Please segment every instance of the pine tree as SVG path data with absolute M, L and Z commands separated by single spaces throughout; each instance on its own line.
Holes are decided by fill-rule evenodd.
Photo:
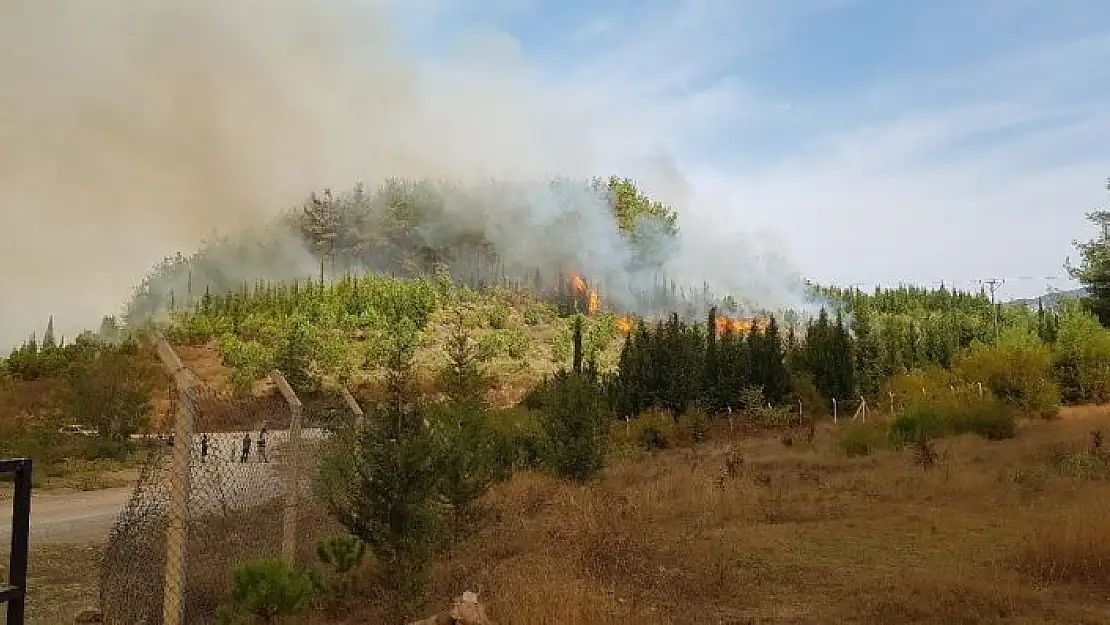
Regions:
M 875 398 L 879 391 L 881 380 L 879 348 L 867 313 L 859 310 L 853 317 L 851 326 L 854 337 L 854 357 L 859 391 L 865 396 Z
M 580 375 L 582 371 L 583 355 L 583 317 L 580 315 L 576 315 L 573 327 L 573 347 L 572 368 L 573 374 Z
M 764 390 L 764 396 L 773 403 L 782 403 L 790 393 L 791 389 L 790 380 L 790 373 L 787 367 L 783 344 L 779 334 L 779 329 L 775 317 L 771 316 L 766 330 L 763 334 L 762 341 L 764 376 L 762 383 Z
M 829 373 L 835 381 L 834 388 L 835 398 L 847 398 L 855 396 L 856 391 L 855 368 L 852 339 L 845 326 L 842 312 L 838 311 L 833 333 L 833 340 L 830 346 L 833 368 Z
M 53 315 L 49 316 L 48 324 L 43 336 L 42 347 L 45 350 L 52 350 L 58 346 L 55 338 L 54 319 Z
M 706 404 L 715 409 L 719 409 L 718 399 L 716 395 L 720 377 L 720 367 L 717 340 L 717 307 L 712 307 L 708 314 L 706 326 L 706 339 L 704 373 L 701 394 Z

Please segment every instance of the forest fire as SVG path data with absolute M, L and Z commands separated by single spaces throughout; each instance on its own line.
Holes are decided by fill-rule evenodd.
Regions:
M 590 287 L 582 276 L 578 274 L 572 274 L 570 278 L 572 293 L 576 296 L 580 296 L 584 295 L 587 299 L 586 305 L 588 316 L 594 316 L 599 312 L 600 306 L 600 301 L 599 296 L 596 290 Z
M 742 335 L 761 328 L 761 319 L 754 317 L 719 317 L 715 320 L 716 332 L 718 336 L 728 333 Z M 627 336 L 636 326 L 638 319 L 635 315 L 626 315 L 616 318 L 616 326 L 619 333 Z
M 574 273 L 569 276 L 569 284 L 572 295 L 576 298 L 584 297 L 588 316 L 596 316 L 600 311 L 600 297 L 596 289 L 592 288 L 580 274 Z M 717 335 L 722 335 L 728 333 L 743 335 L 760 328 L 762 321 L 756 317 L 739 317 L 717 316 L 715 322 Z M 623 335 L 631 334 L 638 322 L 638 316 L 627 314 L 616 317 L 616 327 L 618 332 Z

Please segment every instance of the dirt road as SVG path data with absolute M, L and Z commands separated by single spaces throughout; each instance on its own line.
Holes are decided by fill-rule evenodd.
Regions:
M 31 519 L 31 541 L 49 543 L 91 543 L 105 540 L 118 514 L 125 504 L 132 490 L 129 486 L 117 488 L 85 492 L 47 492 L 33 495 Z M 0 516 L 0 544 L 8 545 L 11 535 L 11 501 L 3 502 L 6 508 Z
M 66 544 L 104 542 L 131 493 L 132 486 L 85 492 L 37 492 L 33 494 L 31 517 L 31 542 L 36 543 Z M 255 505 L 281 492 L 284 487 L 276 473 L 276 464 L 260 465 L 252 453 L 252 461 L 245 464 L 237 462 L 240 442 L 245 432 L 209 434 L 210 444 L 208 463 L 201 463 L 199 459 L 199 434 L 194 437 L 194 491 L 192 495 L 194 511 L 218 507 L 213 491 L 215 484 L 220 483 L 223 489 L 234 492 L 234 508 Z M 0 549 L 6 549 L 11 537 L 11 501 L 0 499 Z M 288 431 L 272 431 L 268 437 L 272 443 L 281 445 L 288 439 Z M 304 429 L 303 434 L 306 439 L 319 439 L 325 435 L 320 429 Z

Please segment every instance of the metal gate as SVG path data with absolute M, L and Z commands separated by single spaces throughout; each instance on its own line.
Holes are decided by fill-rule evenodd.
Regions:
M 25 625 L 27 568 L 28 564 L 28 547 L 30 526 L 31 480 L 32 463 L 30 459 L 0 460 L 0 475 L 11 474 L 14 479 L 11 546 L 9 557 L 9 578 L 6 583 L 0 583 L 0 604 L 7 603 L 7 625 Z

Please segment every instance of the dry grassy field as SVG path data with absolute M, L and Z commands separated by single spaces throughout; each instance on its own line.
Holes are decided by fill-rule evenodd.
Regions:
M 845 458 L 835 442 L 851 425 L 822 425 L 813 443 L 784 444 L 775 436 L 730 437 L 727 427 L 718 427 L 709 443 L 651 454 L 620 447 L 601 481 L 576 487 L 539 474 L 519 474 L 487 496 L 489 520 L 437 567 L 428 607 L 468 589 L 479 590 L 494 620 L 501 624 L 860 623 L 1110 623 L 1110 461 L 1090 451 L 1091 430 L 1110 431 L 1110 408 L 1066 408 L 1058 421 L 1025 423 L 1017 439 L 995 443 L 967 437 L 936 442 L 939 463 L 927 471 L 916 464 L 913 451 L 880 450 L 863 457 Z M 88 548 L 34 546 L 30 611 L 35 623 L 58 623 L 90 602 L 94 556 Z M 370 608 L 349 623 L 373 618 Z

